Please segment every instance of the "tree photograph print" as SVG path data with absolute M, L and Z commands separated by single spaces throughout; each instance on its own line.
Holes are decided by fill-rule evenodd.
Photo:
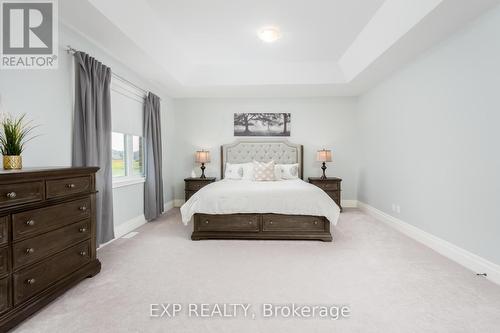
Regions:
M 291 113 L 234 113 L 234 136 L 290 136 L 291 118 Z

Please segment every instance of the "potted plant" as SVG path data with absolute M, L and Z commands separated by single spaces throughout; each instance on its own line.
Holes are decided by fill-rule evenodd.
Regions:
M 3 165 L 4 169 L 22 169 L 22 157 L 21 155 L 27 142 L 28 142 L 35 137 L 29 135 L 36 126 L 32 126 L 30 121 L 25 122 L 25 114 L 18 117 L 13 117 L 9 115 L 3 117 L 0 121 L 0 150 L 3 156 Z

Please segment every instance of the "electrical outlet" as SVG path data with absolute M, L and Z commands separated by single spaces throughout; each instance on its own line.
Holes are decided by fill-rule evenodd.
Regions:
M 401 212 L 400 207 L 398 204 L 396 207 L 396 212 L 399 214 Z

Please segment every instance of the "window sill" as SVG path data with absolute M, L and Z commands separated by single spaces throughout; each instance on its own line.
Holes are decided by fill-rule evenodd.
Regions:
M 113 180 L 112 189 L 117 188 L 134 185 L 143 183 L 145 182 L 145 178 L 143 177 L 124 177 L 122 178 Z

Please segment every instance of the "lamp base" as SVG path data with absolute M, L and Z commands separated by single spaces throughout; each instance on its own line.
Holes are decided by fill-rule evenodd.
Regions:
M 321 177 L 319 178 L 322 180 L 326 180 L 327 178 L 325 173 L 326 169 L 327 169 L 326 164 L 324 161 L 322 164 L 321 170 L 322 168 L 323 173 Z
M 200 177 L 201 179 L 205 179 L 206 177 L 204 173 L 205 169 L 204 163 L 202 163 L 201 166 L 202 173 Z

